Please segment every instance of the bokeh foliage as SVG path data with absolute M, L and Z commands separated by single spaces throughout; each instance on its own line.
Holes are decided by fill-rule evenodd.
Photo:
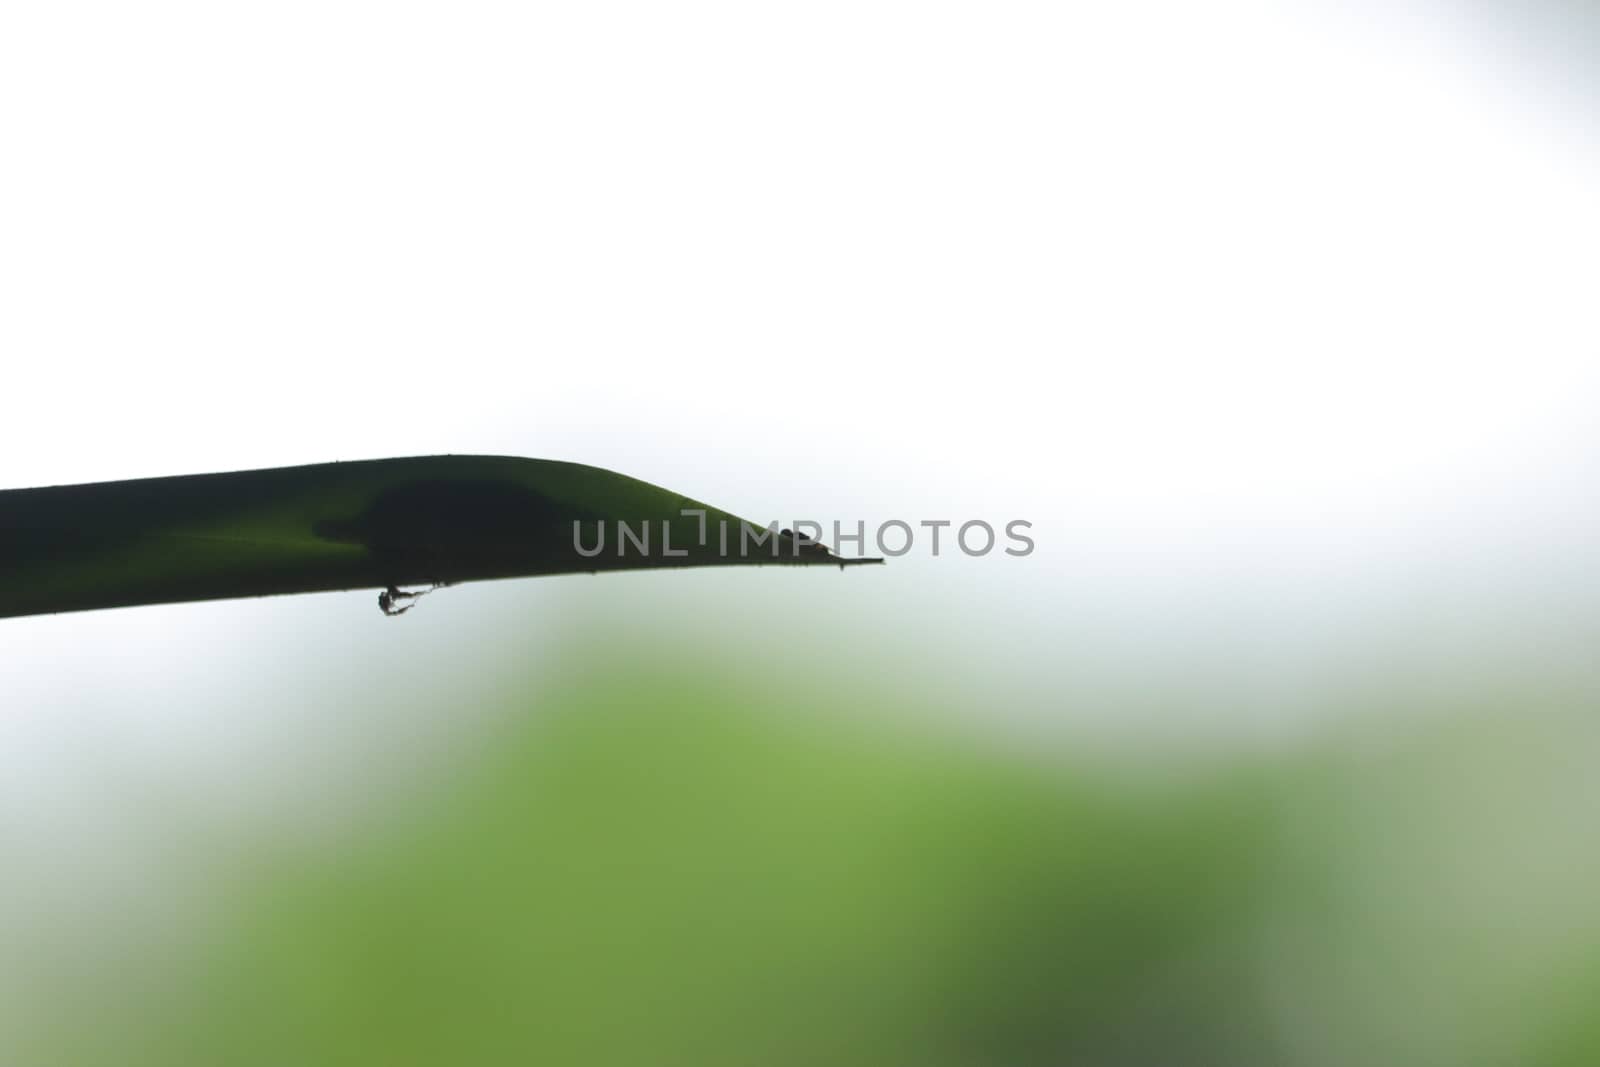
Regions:
M 1586 1064 L 1595 1048 L 1592 1022 L 1573 991 L 1593 987 L 1583 945 L 1563 970 L 1512 959 L 1504 936 L 1477 932 L 1483 913 L 1453 913 L 1492 892 L 1468 838 L 1451 842 L 1436 833 L 1463 800 L 1452 766 L 1505 767 L 1473 726 L 1432 727 L 1373 751 L 1331 744 L 1173 766 L 1122 767 L 960 728 L 824 672 L 803 683 L 684 648 L 601 656 L 594 644 L 545 677 L 490 687 L 486 732 L 453 759 L 451 773 L 400 786 L 393 806 L 335 837 L 226 849 L 219 924 L 171 974 L 63 1014 L 32 1048 L 35 1063 L 644 1064 L 1205 1064 L 1382 1062 Z M 1501 849 L 1504 829 L 1488 826 L 1482 846 Z M 1530 767 L 1565 735 L 1536 744 Z M 1434 874 L 1460 898 L 1441 900 Z

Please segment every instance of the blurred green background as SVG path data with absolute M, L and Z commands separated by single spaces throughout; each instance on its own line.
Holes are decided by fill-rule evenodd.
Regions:
M 124 908 L 121 936 L 19 933 L 11 941 L 35 963 L 13 996 L 3 1061 L 33 1064 L 313 1063 L 1054 1064 L 1261 1063 L 1590 1064 L 1600 1052 L 1592 1009 L 1600 952 L 1593 822 L 1594 678 L 1571 664 L 1488 662 L 1441 671 L 1375 667 L 1282 699 L 1283 714 L 1322 710 L 1294 735 L 1217 742 L 1230 717 L 1158 740 L 1144 715 L 1174 724 L 1243 694 L 1226 686 L 1087 690 L 1051 671 L 994 682 L 992 704 L 961 690 L 980 668 L 957 647 L 916 657 L 882 634 L 748 615 L 699 620 L 683 614 L 707 579 L 721 604 L 753 596 L 795 604 L 807 576 L 761 573 L 556 580 L 451 590 L 394 627 L 375 615 L 304 679 L 222 674 L 248 689 L 211 688 L 214 711 L 257 696 L 285 708 L 277 739 L 291 753 L 263 781 L 256 813 L 203 811 L 206 787 L 170 774 L 117 772 L 99 784 L 165 875 L 153 885 L 101 884 L 98 907 Z M 1136 721 L 1085 726 L 1085 706 L 1099 699 Z M 447 636 L 463 617 L 501 623 L 468 639 Z M 259 633 L 291 656 L 293 633 Z M 844 577 L 816 598 L 850 598 Z

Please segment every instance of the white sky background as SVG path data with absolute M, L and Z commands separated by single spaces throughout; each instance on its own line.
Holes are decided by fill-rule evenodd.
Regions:
M 542 455 L 607 465 L 759 518 L 1029 518 L 1042 530 L 1040 554 L 1024 568 L 984 568 L 986 586 L 1100 588 L 1112 610 L 1143 581 L 1158 605 L 1175 583 L 1221 581 L 1229 591 L 1275 576 L 1335 592 L 1379 558 L 1421 563 L 1506 540 L 1566 536 L 1592 515 L 1595 250 L 1600 228 L 1592 115 L 1495 51 L 1495 34 L 1437 7 L 1270 5 L 815 5 L 793 12 L 747 5 L 409 6 L 314 3 L 266 8 L 42 6 L 8 13 L 0 41 L 0 345 L 11 403 L 0 431 L 0 485 L 17 486 L 443 451 Z M 6 623 L 8 642 L 58 633 L 77 659 L 77 623 Z M 192 610 L 163 617 L 164 634 L 191 626 Z
M 0 432 L 0 485 L 19 486 L 428 452 L 498 452 L 575 459 L 625 471 L 760 519 L 1029 518 L 1041 548 L 1027 563 L 910 560 L 870 588 L 891 619 L 907 597 L 1088 605 L 1075 619 L 1089 631 L 1210 615 L 1247 596 L 1300 595 L 1324 615 L 1355 594 L 1449 562 L 1478 577 L 1584 551 L 1594 527 L 1595 261 L 1600 225 L 1592 99 L 1553 92 L 1490 23 L 1470 23 L 1440 7 L 1219 5 L 813 5 L 795 13 L 746 5 L 524 7 L 284 5 L 258 9 L 52 5 L 8 12 L 0 41 L 0 350 L 10 402 Z M 3 624 L 14 692 L 50 692 L 101 626 L 182 672 L 181 650 L 270 610 L 307 627 L 344 608 L 307 597 L 291 606 L 238 605 Z
M 1274 640 L 1362 623 L 1375 603 L 1473 580 L 1533 589 L 1534 612 L 1593 574 L 1600 161 L 1590 98 L 1562 93 L 1493 48 L 1496 32 L 1440 9 L 1242 4 L 403 5 L 12 5 L 0 19 L 0 485 L 10 487 L 433 452 L 497 452 L 578 460 L 623 471 L 758 519 L 1031 519 L 1040 549 L 1029 561 L 911 558 L 884 571 L 701 576 L 610 576 L 611 586 L 524 582 L 450 591 L 399 623 L 382 621 L 366 593 L 0 622 L 0 805 L 58 833 L 94 758 L 199 751 L 186 773 L 225 779 L 265 763 L 273 721 L 307 699 L 304 649 L 344 655 L 373 683 L 416 666 L 445 627 L 460 642 L 513 620 L 538 632 L 600 588 L 613 608 L 633 594 L 836 616 L 844 623 L 911 626 L 936 649 L 963 645 L 1050 678 L 1059 635 L 1126 642 L 1154 660 L 1230 632 Z M 317 699 L 371 693 L 345 679 Z
M 1071 543 L 1148 548 L 1158 564 L 1212 538 L 1263 545 L 1393 531 L 1451 504 L 1526 491 L 1594 452 L 1587 414 L 1597 375 L 1590 299 L 1599 219 L 1593 134 L 1473 50 L 1457 22 L 1251 5 L 811 6 L 802 14 L 728 6 L 584 6 L 577 12 L 314 4 L 228 12 L 201 5 L 128 11 L 58 5 L 8 17 L 0 68 L 6 158 L 0 262 L 8 404 L 0 483 L 13 486 L 434 451 L 502 451 L 578 459 L 615 467 L 757 515 L 899 512 L 909 504 L 1060 520 Z

